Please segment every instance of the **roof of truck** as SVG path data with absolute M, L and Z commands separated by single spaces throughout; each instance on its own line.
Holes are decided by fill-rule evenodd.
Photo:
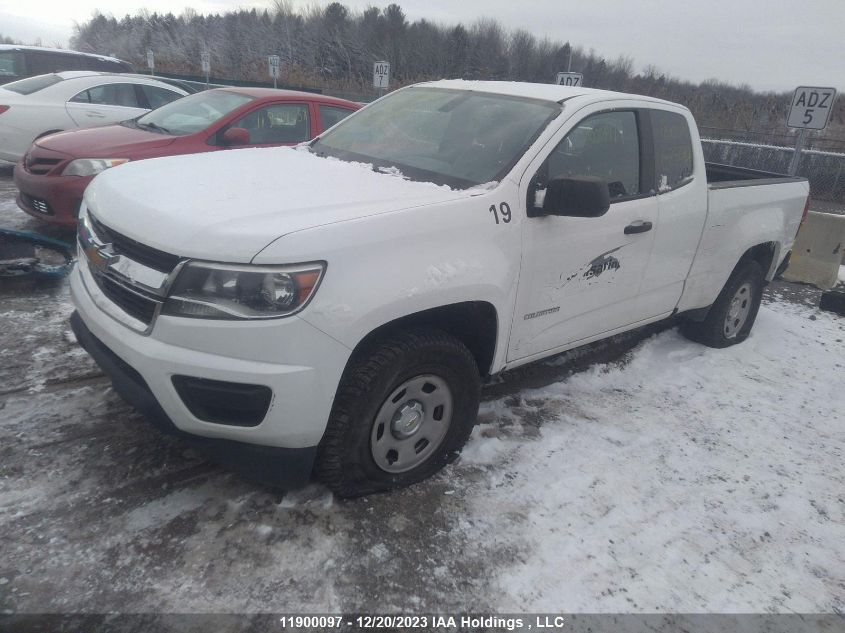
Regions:
M 425 86 L 475 91 L 560 102 L 574 97 L 589 96 L 595 97 L 596 101 L 611 99 L 634 99 L 682 107 L 676 103 L 647 96 L 589 88 L 525 82 L 491 81 L 481 81 L 454 79 L 452 80 L 441 80 L 416 84 Z

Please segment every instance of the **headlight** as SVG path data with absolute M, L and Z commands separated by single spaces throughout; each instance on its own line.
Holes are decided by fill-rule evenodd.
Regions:
M 104 158 L 100 159 L 77 159 L 70 162 L 63 171 L 61 175 L 72 176 L 92 176 L 98 174 L 106 169 L 120 165 L 130 161 L 128 158 Z
M 190 262 L 181 269 L 162 309 L 162 314 L 187 317 L 218 319 L 262 319 L 288 316 L 302 309 L 314 294 L 325 269 L 325 264 L 320 262 L 295 266 L 241 266 L 207 263 Z

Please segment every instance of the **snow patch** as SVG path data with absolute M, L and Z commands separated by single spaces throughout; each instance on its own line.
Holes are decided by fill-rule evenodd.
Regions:
M 632 352 L 629 362 L 600 365 L 555 384 L 485 404 L 483 415 L 496 420 L 477 428 L 456 467 L 474 473 L 476 483 L 463 496 L 471 505 L 461 529 L 473 544 L 494 538 L 503 551 L 515 548 L 522 553 L 495 573 L 490 586 L 501 611 L 628 612 L 829 612 L 841 604 L 841 575 L 832 570 L 845 564 L 838 543 L 845 542 L 845 514 L 840 495 L 845 486 L 843 418 L 833 413 L 845 409 L 845 392 L 842 388 L 845 322 L 810 308 L 775 304 L 762 306 L 753 335 L 743 344 L 718 351 L 688 342 L 675 329 L 650 337 Z M 507 430 L 516 422 L 531 428 L 536 417 L 544 419 L 535 442 Z
M 287 492 L 278 505 L 279 508 L 286 509 L 305 507 L 310 507 L 328 509 L 332 507 L 333 503 L 333 496 L 331 492 L 323 486 L 318 484 L 312 484 L 303 488 Z

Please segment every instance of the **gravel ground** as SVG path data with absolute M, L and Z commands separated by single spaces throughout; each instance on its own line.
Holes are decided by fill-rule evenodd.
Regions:
M 66 320 L 71 313 L 66 282 L 49 285 L 19 284 L 0 287 L 0 613 L 67 612 L 325 612 L 560 610 L 568 612 L 843 612 L 845 605 L 843 424 L 842 420 L 843 320 L 817 311 L 818 291 L 780 282 L 769 287 L 757 331 L 748 343 L 726 351 L 706 350 L 683 340 L 667 322 L 503 375 L 486 386 L 479 425 L 463 457 L 437 476 L 406 491 L 341 502 L 318 484 L 290 493 L 261 488 L 207 462 L 180 440 L 159 435 L 113 393 L 93 363 L 74 343 Z M 41 229 L 14 207 L 9 171 L 0 167 L 0 227 Z M 645 390 L 636 377 L 651 376 L 664 387 Z

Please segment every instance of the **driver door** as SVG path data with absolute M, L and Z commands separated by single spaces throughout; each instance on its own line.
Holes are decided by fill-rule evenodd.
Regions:
M 545 157 L 535 162 L 526 175 L 525 205 L 541 206 L 546 183 L 555 178 L 578 176 L 599 177 L 608 183 L 611 205 L 602 217 L 565 217 L 549 215 L 527 218 L 523 223 L 523 258 L 508 354 L 508 361 L 525 359 L 574 346 L 650 317 L 650 308 L 638 298 L 652 249 L 659 208 L 653 188 L 653 161 L 649 147 L 651 141 L 646 117 L 634 108 L 592 113 L 582 117 Z

